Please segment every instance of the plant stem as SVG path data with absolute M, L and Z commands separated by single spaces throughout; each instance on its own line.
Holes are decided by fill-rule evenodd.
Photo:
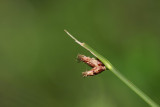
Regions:
M 66 30 L 64 30 L 71 38 L 75 40 L 75 42 L 76 42 L 80 45 L 86 49 L 90 52 L 102 62 L 106 67 L 107 68 L 114 74 L 122 81 L 133 91 L 138 95 L 147 103 L 151 106 L 154 107 L 159 107 L 159 105 L 157 104 L 148 96 L 142 91 L 127 79 L 112 65 L 109 61 L 98 53 L 88 45 L 84 43 L 82 43 L 79 41 L 74 37 Z

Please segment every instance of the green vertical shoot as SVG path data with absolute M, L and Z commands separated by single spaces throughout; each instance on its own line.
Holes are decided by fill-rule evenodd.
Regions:
M 142 91 L 132 83 L 119 72 L 107 59 L 102 56 L 88 45 L 84 43 L 82 43 L 79 41 L 74 37 L 66 30 L 64 30 L 71 38 L 75 40 L 76 44 L 77 43 L 86 49 L 97 58 L 103 63 L 106 67 L 107 68 L 114 74 L 123 82 L 133 91 L 139 96 L 147 103 L 151 106 L 154 107 L 159 107 L 159 105 L 157 104 L 148 96 Z

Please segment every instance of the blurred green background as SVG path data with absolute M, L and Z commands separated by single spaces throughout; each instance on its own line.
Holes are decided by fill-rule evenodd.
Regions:
M 112 64 L 123 74 L 156 102 L 160 105 L 160 23 L 160 0 L 134 0 L 136 1 L 128 0 L 63 0 L 1 0 L 0 3 L 0 107 L 148 107 L 148 105 L 138 96 L 133 92 L 113 74 L 109 71 L 106 71 L 99 75 L 83 79 L 80 73 L 90 68 L 86 65 L 82 63 L 77 63 L 76 58 L 78 53 L 92 56 L 91 54 L 77 44 L 70 38 L 66 34 L 63 30 L 66 29 L 81 41 L 87 43 L 104 56 L 109 59 Z

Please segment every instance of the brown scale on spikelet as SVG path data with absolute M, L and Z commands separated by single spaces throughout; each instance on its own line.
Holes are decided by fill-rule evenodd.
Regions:
M 82 72 L 83 77 L 92 76 L 96 75 L 100 73 L 101 73 L 101 72 L 106 70 L 106 68 L 103 63 L 99 60 L 94 58 L 87 57 L 84 55 L 80 55 L 79 53 L 78 58 L 81 62 L 82 61 L 87 64 L 91 67 L 92 67 L 92 69 L 88 71 L 84 72 Z

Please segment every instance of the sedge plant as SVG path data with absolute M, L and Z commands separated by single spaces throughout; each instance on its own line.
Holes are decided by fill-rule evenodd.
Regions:
M 108 70 L 109 70 L 115 75 L 124 83 L 133 91 L 141 98 L 147 103 L 151 106 L 154 107 L 159 107 L 159 105 L 155 102 L 141 90 L 131 82 L 118 71 L 106 58 L 101 55 L 88 45 L 85 43 L 83 43 L 79 41 L 66 30 L 64 30 L 73 40 L 81 46 L 87 50 L 102 62 Z

